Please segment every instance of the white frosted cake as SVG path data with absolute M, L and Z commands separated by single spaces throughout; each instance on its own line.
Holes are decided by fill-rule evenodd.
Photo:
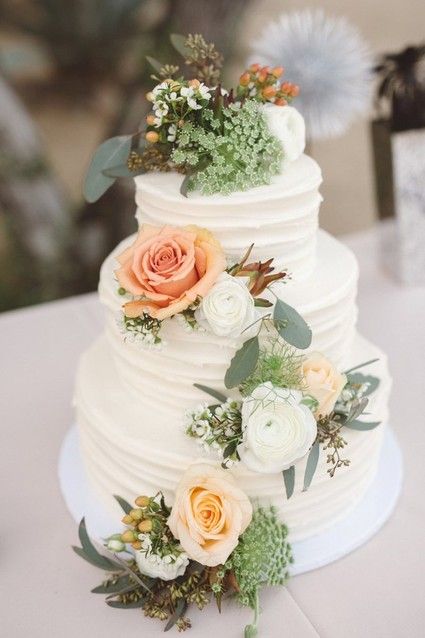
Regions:
M 179 191 L 183 177 L 176 173 L 148 173 L 136 178 L 137 224 L 184 226 L 192 224 L 210 229 L 222 245 L 228 258 L 238 258 L 254 241 L 253 258 L 264 261 L 273 255 L 277 267 L 287 269 L 291 274 L 290 281 L 274 284 L 274 291 L 299 312 L 312 329 L 313 338 L 309 351 L 319 351 L 343 370 L 376 358 L 367 370 L 380 378 L 380 386 L 370 399 L 366 421 L 382 423 L 368 432 L 346 428 L 344 434 L 351 464 L 329 477 L 326 451 L 321 448 L 317 468 L 308 491 L 302 491 L 307 456 L 296 462 L 294 493 L 290 499 L 285 498 L 282 473 L 262 474 L 250 471 L 241 462 L 231 470 L 238 484 L 254 503 L 276 505 L 293 541 L 310 537 L 333 525 L 360 501 L 375 475 L 387 416 L 387 406 L 390 384 L 385 355 L 356 332 L 356 295 L 358 267 L 355 257 L 344 245 L 318 227 L 321 172 L 315 161 L 302 154 L 267 185 L 224 196 L 192 194 L 185 198 Z M 166 343 L 161 350 L 141 348 L 140 344 L 124 338 L 118 321 L 123 301 L 117 291 L 119 286 L 115 273 L 119 265 L 117 258 L 135 240 L 134 236 L 123 241 L 103 264 L 99 284 L 100 299 L 106 310 L 106 330 L 83 356 L 78 374 L 75 397 L 82 454 L 91 485 L 106 507 L 112 510 L 117 507 L 113 494 L 119 494 L 130 501 L 138 493 L 155 494 L 160 488 L 169 503 L 173 502 L 175 489 L 186 468 L 201 457 L 198 443 L 184 434 L 183 417 L 185 412 L 205 400 L 205 394 L 193 384 L 202 384 L 228 394 L 224 384 L 226 370 L 241 340 L 225 338 L 206 332 L 188 332 L 180 322 L 173 320 L 164 325 L 163 336 Z

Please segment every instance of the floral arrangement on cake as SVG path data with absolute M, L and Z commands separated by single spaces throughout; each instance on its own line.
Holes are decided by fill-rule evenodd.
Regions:
M 97 149 L 87 174 L 84 191 L 88 202 L 96 201 L 119 177 L 131 177 L 151 171 L 177 171 L 184 175 L 180 191 L 185 195 L 192 190 L 198 190 L 205 195 L 216 193 L 228 194 L 269 183 L 273 176 L 279 174 L 283 163 L 293 161 L 303 152 L 305 144 L 305 129 L 303 117 L 289 104 L 299 93 L 298 85 L 282 81 L 283 67 L 270 67 L 253 64 L 242 73 L 235 88 L 225 89 L 220 80 L 223 58 L 212 43 L 207 43 L 202 36 L 190 34 L 186 37 L 178 35 L 171 36 L 171 42 L 184 61 L 183 72 L 177 65 L 163 64 L 152 58 L 147 58 L 156 73 L 151 76 L 156 83 L 146 96 L 151 104 L 145 127 L 130 136 L 120 136 L 107 140 Z
M 252 638 L 256 635 L 259 615 L 259 591 L 265 585 L 284 585 L 289 576 L 288 568 L 292 561 L 291 548 L 287 540 L 287 528 L 279 519 L 274 508 L 254 508 L 246 495 L 239 488 L 230 473 L 209 464 L 192 464 L 184 474 L 177 488 L 174 504 L 170 509 L 161 493 L 152 497 L 138 496 L 133 507 L 122 498 L 116 497 L 125 514 L 122 520 L 127 529 L 106 539 L 104 552 L 98 551 L 88 536 L 84 519 L 80 522 L 79 533 L 81 547 L 74 547 L 75 552 L 90 563 L 108 573 L 106 579 L 92 592 L 105 594 L 108 606 L 121 609 L 141 608 L 147 616 L 166 621 L 165 632 L 176 625 L 180 632 L 192 626 L 186 614 L 189 605 L 195 605 L 201 610 L 214 598 L 220 612 L 223 595 L 233 594 L 241 604 L 254 609 L 254 622 L 245 628 L 245 637 Z

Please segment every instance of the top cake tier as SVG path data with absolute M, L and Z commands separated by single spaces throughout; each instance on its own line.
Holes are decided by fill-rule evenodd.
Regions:
M 321 171 L 317 163 L 305 154 L 285 167 L 280 175 L 273 178 L 271 184 L 224 196 L 217 195 L 205 196 L 191 192 L 187 198 L 179 192 L 183 176 L 177 173 L 151 172 L 135 178 L 136 190 L 137 216 L 139 223 L 182 226 L 192 224 L 205 227 L 215 234 L 229 257 L 239 258 L 251 244 L 255 243 L 253 255 L 257 260 L 265 260 L 274 255 L 276 268 L 287 268 L 297 280 L 307 277 L 313 272 L 316 260 L 316 245 L 319 209 L 322 198 L 318 190 L 322 180 Z

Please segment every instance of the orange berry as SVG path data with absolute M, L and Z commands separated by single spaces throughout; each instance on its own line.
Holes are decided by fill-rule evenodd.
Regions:
M 246 72 L 240 76 L 239 83 L 242 86 L 247 86 L 249 83 L 251 79 L 250 73 Z
M 148 131 L 145 136 L 146 140 L 151 143 L 155 143 L 158 142 L 159 138 L 159 136 L 157 132 L 153 131 Z
M 149 114 L 148 116 L 147 114 L 146 120 L 148 125 L 151 126 L 155 124 L 155 116 L 153 114 Z
M 264 83 L 266 81 L 268 74 L 262 71 L 258 74 L 258 82 L 260 83 Z
M 148 92 L 146 95 L 146 99 L 149 101 L 153 101 L 154 97 L 153 93 L 152 92 Z
M 200 82 L 197 78 L 193 79 L 188 82 L 189 86 L 195 88 L 199 88 L 200 84 Z
M 132 543 L 132 547 L 136 550 L 140 550 L 142 548 L 142 544 L 141 541 L 135 541 Z
M 287 100 L 281 97 L 275 100 L 274 104 L 279 106 L 283 106 L 287 105 Z
M 276 67 L 274 67 L 271 72 L 276 78 L 279 78 L 284 72 L 284 67 L 280 66 Z
M 300 89 L 298 85 L 294 84 L 293 84 L 291 88 L 291 93 L 292 97 L 295 97 L 299 95 Z
M 292 85 L 288 82 L 285 82 L 281 84 L 281 91 L 285 93 L 289 93 L 290 90 Z
M 269 99 L 275 96 L 277 91 L 277 90 L 274 86 L 270 86 L 270 85 L 262 89 L 262 96 L 267 99 Z
M 270 67 L 268 66 L 264 66 L 263 68 L 262 66 L 261 73 L 269 74 L 270 72 Z
M 261 68 L 260 64 L 256 63 L 250 65 L 249 69 L 252 73 L 256 73 Z
M 152 531 L 152 521 L 148 519 L 144 519 L 146 520 L 141 521 L 138 526 L 138 530 L 143 533 L 148 533 Z

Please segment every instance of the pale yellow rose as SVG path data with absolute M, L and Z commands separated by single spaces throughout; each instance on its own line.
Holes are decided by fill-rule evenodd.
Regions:
M 190 465 L 177 487 L 175 501 L 168 522 L 168 526 L 190 558 L 206 566 L 215 566 L 224 563 L 238 543 L 238 539 L 250 523 L 252 516 L 252 506 L 246 495 L 237 486 L 229 471 L 204 463 Z
M 306 388 L 306 393 L 315 398 L 318 402 L 318 406 L 316 412 L 316 416 L 326 416 L 330 414 L 347 381 L 346 376 L 338 371 L 334 365 L 324 356 L 321 353 L 315 352 L 307 356 L 302 365 L 302 371 Z

